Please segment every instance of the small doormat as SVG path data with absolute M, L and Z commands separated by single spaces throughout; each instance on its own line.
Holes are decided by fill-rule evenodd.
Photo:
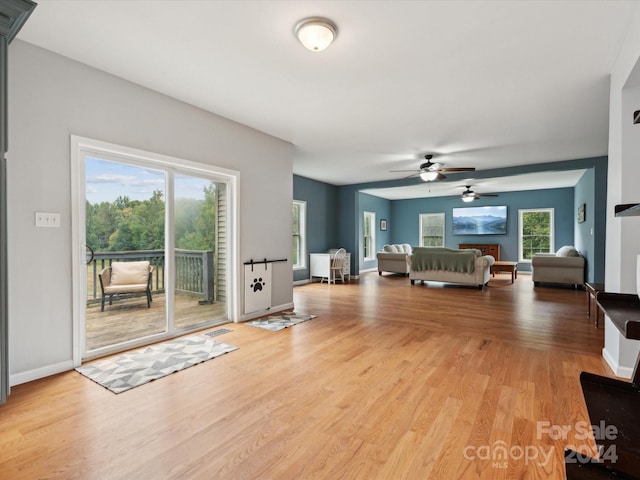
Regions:
M 238 349 L 237 347 L 223 343 L 213 341 L 201 335 L 191 335 L 125 353 L 116 357 L 96 361 L 76 368 L 78 372 L 90 379 L 115 393 L 120 393 L 184 369 Z
M 298 314 L 294 312 L 287 312 L 279 315 L 275 315 L 248 322 L 246 324 L 271 331 L 277 331 L 302 323 L 317 317 L 316 315 L 312 315 Z

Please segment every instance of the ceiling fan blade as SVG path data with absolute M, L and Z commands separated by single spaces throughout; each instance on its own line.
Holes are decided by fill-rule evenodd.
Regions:
M 477 170 L 473 167 L 447 167 L 443 168 L 439 168 L 438 171 L 443 172 L 466 172 L 473 171 Z
M 438 176 L 436 178 L 437 180 L 441 180 L 446 178 L 446 176 L 442 174 L 439 172 L 438 171 Z
M 389 171 L 390 173 L 405 172 L 414 172 L 419 173 L 420 171 L 421 170 L 411 169 L 409 170 L 393 170 Z
M 500 194 L 490 193 L 488 194 L 477 194 L 477 196 L 486 197 L 498 197 L 499 195 Z

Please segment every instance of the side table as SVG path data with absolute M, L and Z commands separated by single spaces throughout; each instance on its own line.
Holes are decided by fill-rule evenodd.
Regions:
M 517 262 L 503 261 L 495 261 L 493 265 L 490 268 L 490 272 L 494 278 L 496 272 L 506 272 L 511 274 L 511 283 L 514 283 L 514 279 L 517 279 Z
M 595 303 L 595 308 L 594 312 L 595 316 L 595 325 L 598 329 L 599 319 L 599 309 L 597 301 L 598 297 L 598 293 L 605 291 L 604 284 L 600 283 L 594 283 L 586 282 L 585 287 L 587 299 L 587 315 L 590 319 L 591 315 L 591 310 L 592 296 Z

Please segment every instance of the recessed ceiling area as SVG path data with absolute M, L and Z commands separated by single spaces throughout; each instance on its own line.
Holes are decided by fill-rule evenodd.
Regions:
M 90 0 L 41 0 L 18 38 L 294 144 L 293 173 L 338 186 L 403 178 L 403 174 L 389 171 L 418 168 L 425 154 L 435 154 L 434 160 L 448 167 L 472 167 L 482 170 L 605 156 L 608 148 L 609 76 L 620 47 L 639 2 L 622 0 L 520 1 L 389 1 L 331 0 L 320 2 L 263 0 L 221 1 L 192 0 L 136 1 Z M 332 20 L 339 32 L 329 49 L 313 53 L 302 46 L 294 34 L 295 25 L 305 18 L 319 15 Z
M 426 182 L 416 185 L 397 187 L 364 189 L 360 192 L 391 200 L 398 200 L 450 196 L 461 196 L 468 184 L 475 193 L 494 193 L 548 189 L 574 187 L 586 171 L 585 169 L 565 171 L 539 172 L 500 177 L 476 179 L 469 177 L 463 180 L 446 182 Z

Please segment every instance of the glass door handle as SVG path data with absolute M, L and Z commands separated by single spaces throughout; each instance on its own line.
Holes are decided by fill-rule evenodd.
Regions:
M 86 249 L 88 249 L 90 253 L 90 257 L 89 258 L 86 262 L 86 265 L 88 265 L 92 263 L 94 259 L 95 255 L 93 248 L 86 244 L 85 245 Z

